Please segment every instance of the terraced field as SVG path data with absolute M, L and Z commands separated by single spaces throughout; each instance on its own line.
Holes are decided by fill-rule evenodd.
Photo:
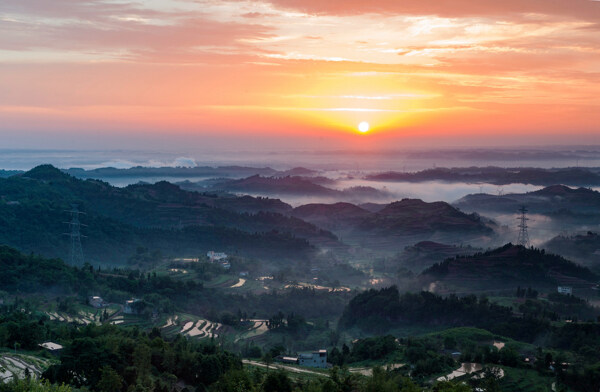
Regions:
M 3 352 L 5 353 L 0 353 L 0 382 L 6 383 L 15 378 L 25 378 L 27 374 L 33 377 L 37 378 L 51 365 L 52 360 L 19 353 Z
M 248 320 L 253 322 L 253 326 L 249 330 L 242 333 L 238 335 L 238 336 L 235 340 L 236 342 L 240 340 L 252 338 L 256 337 L 263 334 L 268 331 L 267 325 L 266 324 L 267 320 L 254 319 L 256 320 Z
M 182 334 L 197 339 L 218 337 L 219 336 L 218 332 L 222 326 L 220 323 L 216 323 L 188 314 L 177 314 L 179 315 L 172 316 L 167 319 L 165 324 L 161 328 L 162 334 L 167 337 L 172 337 L 176 334 Z
M 116 305 L 108 306 L 110 307 L 98 309 L 87 306 L 83 306 L 79 307 L 77 314 L 71 314 L 59 311 L 49 311 L 43 312 L 52 320 L 62 321 L 65 322 L 73 322 L 79 324 L 95 324 L 99 325 L 101 322 L 101 316 L 106 310 L 106 314 L 109 318 L 120 310 L 120 306 Z

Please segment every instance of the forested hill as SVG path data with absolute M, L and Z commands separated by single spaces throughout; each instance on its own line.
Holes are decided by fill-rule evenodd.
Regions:
M 455 257 L 434 265 L 423 272 L 421 277 L 425 283 L 435 282 L 437 286 L 488 289 L 502 288 L 511 289 L 518 286 L 549 287 L 560 285 L 566 285 L 578 287 L 589 287 L 597 283 L 598 277 L 587 268 L 578 265 L 557 255 L 547 254 L 544 250 L 530 249 L 516 245 L 508 244 L 500 248 L 488 252 L 471 255 Z
M 399 294 L 397 287 L 393 286 L 379 290 L 371 289 L 360 294 L 353 298 L 346 307 L 339 322 L 340 328 L 345 329 L 356 327 L 371 333 L 383 333 L 404 326 L 436 326 L 440 327 L 459 326 L 473 326 L 486 329 L 499 334 L 527 341 L 531 341 L 539 334 L 548 328 L 548 323 L 543 320 L 530 320 L 514 317 L 511 309 L 491 303 L 485 298 L 478 299 L 474 294 L 463 298 L 452 295 L 444 297 L 428 292 Z
M 77 294 L 83 297 L 100 293 L 108 300 L 114 302 L 121 302 L 133 296 L 141 297 L 152 294 L 160 300 L 163 296 L 173 300 L 184 301 L 197 291 L 202 290 L 202 285 L 192 281 L 183 284 L 167 276 L 146 275 L 133 271 L 126 271 L 120 274 L 113 271 L 108 274 L 88 266 L 80 268 L 69 266 L 59 259 L 51 259 L 33 255 L 25 255 L 13 248 L 5 246 L 0 246 L 0 286 L 2 290 L 10 294 L 31 294 L 52 293 L 58 295 L 66 295 Z
M 154 185 L 140 185 L 118 188 L 97 180 L 79 180 L 49 165 L 43 165 L 22 174 L 0 179 L 0 243 L 14 246 L 22 250 L 37 252 L 50 257 L 66 257 L 68 253 L 68 237 L 62 234 L 69 230 L 65 222 L 71 218 L 67 212 L 76 203 L 84 214 L 80 220 L 87 225 L 83 229 L 85 254 L 94 262 L 117 262 L 132 254 L 139 245 L 174 255 L 197 255 L 208 250 L 221 250 L 234 253 L 239 252 L 251 256 L 278 258 L 303 258 L 311 248 L 307 240 L 320 245 L 339 245 L 335 236 L 309 223 L 274 212 L 241 213 L 236 210 L 242 205 L 273 205 L 269 199 L 251 198 L 220 197 L 185 191 L 165 181 Z

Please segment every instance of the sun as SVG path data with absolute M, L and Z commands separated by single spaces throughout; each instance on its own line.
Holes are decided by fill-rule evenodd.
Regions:
M 365 121 L 363 121 L 358 124 L 358 129 L 361 133 L 365 133 L 369 131 L 370 127 L 369 123 Z

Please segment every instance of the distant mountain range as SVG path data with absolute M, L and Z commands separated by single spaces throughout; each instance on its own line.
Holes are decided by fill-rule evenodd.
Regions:
M 88 170 L 77 168 L 71 168 L 64 171 L 78 178 L 89 178 L 98 179 L 120 177 L 134 177 L 138 178 L 145 177 L 220 177 L 241 178 L 255 175 L 270 176 L 302 176 L 315 175 L 317 172 L 313 170 L 301 167 L 291 169 L 282 171 L 266 167 L 259 168 L 243 166 L 228 166 L 212 167 L 208 166 L 186 167 L 161 167 L 155 168 L 139 166 L 125 169 L 109 167 Z
M 323 185 L 333 185 L 336 181 L 322 177 L 280 176 L 264 177 L 257 174 L 252 176 L 240 179 L 213 179 L 196 182 L 187 181 L 176 183 L 183 188 L 189 190 L 229 192 L 271 196 L 289 196 L 322 197 L 345 201 L 360 200 L 377 200 L 388 199 L 392 196 L 387 192 L 370 187 L 360 186 L 341 190 L 329 188 Z
M 600 168 L 562 168 L 554 169 L 532 168 L 510 168 L 488 167 L 469 167 L 467 168 L 435 168 L 412 173 L 406 172 L 387 172 L 368 175 L 365 179 L 379 181 L 415 182 L 436 181 L 471 183 L 484 183 L 502 185 L 518 183 L 545 186 L 557 184 L 562 184 L 574 186 L 593 186 L 600 185 Z

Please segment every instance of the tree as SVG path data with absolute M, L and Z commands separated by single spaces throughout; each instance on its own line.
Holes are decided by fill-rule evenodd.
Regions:
M 113 369 L 109 366 L 106 365 L 102 367 L 100 381 L 98 382 L 97 389 L 101 392 L 114 392 L 119 391 L 122 387 L 122 377 Z
M 265 362 L 267 369 L 267 373 L 269 370 L 269 365 L 272 363 L 273 359 L 270 352 L 266 351 L 262 358 L 263 362 Z
M 282 370 L 278 371 L 269 373 L 265 379 L 263 386 L 263 392 L 292 392 L 292 384 L 287 374 Z
M 139 376 L 147 375 L 150 370 L 151 366 L 151 350 L 146 344 L 140 343 L 136 345 L 136 346 L 133 352 L 133 363 L 137 370 Z

